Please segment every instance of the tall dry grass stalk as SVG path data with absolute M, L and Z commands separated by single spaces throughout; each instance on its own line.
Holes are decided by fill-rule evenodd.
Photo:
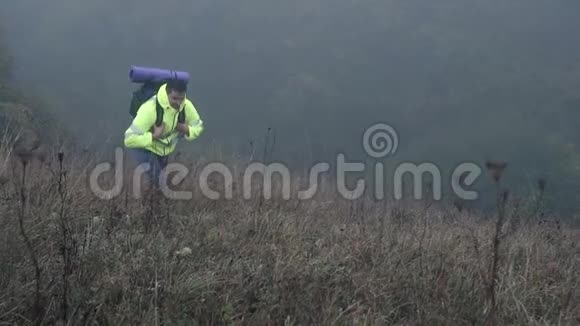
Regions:
M 40 287 L 41 279 L 41 269 L 36 252 L 28 235 L 24 225 L 24 221 L 27 217 L 27 191 L 26 187 L 27 181 L 27 168 L 32 154 L 29 149 L 16 147 L 15 152 L 20 160 L 22 168 L 22 177 L 20 191 L 20 207 L 18 217 L 20 233 L 27 248 L 35 273 L 35 292 L 32 318 L 36 325 L 40 325 L 43 308 L 41 305 L 41 291 Z

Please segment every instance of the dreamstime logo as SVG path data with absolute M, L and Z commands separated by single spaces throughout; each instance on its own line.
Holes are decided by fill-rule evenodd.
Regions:
M 394 154 L 397 150 L 399 141 L 397 132 L 389 125 L 382 123 L 378 123 L 366 129 L 363 135 L 363 139 L 362 143 L 365 151 L 368 155 L 374 158 L 379 158 Z
M 253 176 L 260 173 L 263 181 L 260 188 L 265 199 L 271 199 L 273 185 L 278 185 L 281 190 L 283 200 L 291 200 L 292 179 L 290 170 L 282 163 L 272 163 L 267 165 L 260 162 L 251 162 L 242 172 L 239 182 L 243 198 L 247 200 L 255 196 Z M 430 192 L 434 200 L 440 200 L 442 196 L 442 178 L 440 169 L 431 162 L 416 163 L 406 162 L 396 166 L 391 182 L 394 198 L 398 200 L 403 198 L 404 176 L 410 174 L 413 181 L 413 198 L 420 200 L 424 195 L 424 175 L 431 175 Z M 233 187 L 235 170 L 220 162 L 213 162 L 204 166 L 197 176 L 197 185 L 204 196 L 210 199 L 232 199 L 234 195 Z M 362 136 L 362 144 L 366 154 L 375 159 L 383 160 L 397 151 L 399 144 L 399 135 L 393 127 L 384 123 L 378 123 L 366 128 Z M 112 188 L 104 189 L 98 178 L 114 169 L 110 162 L 98 163 L 89 175 L 89 185 L 92 192 L 101 199 L 111 199 L 121 194 L 124 181 L 124 150 L 118 147 L 115 152 L 115 168 Z M 335 163 L 335 188 L 344 199 L 359 199 L 367 189 L 366 180 L 362 178 L 357 179 L 355 189 L 348 189 L 346 180 L 348 173 L 366 173 L 368 166 L 361 162 L 347 162 L 345 155 L 341 153 L 337 155 Z M 463 188 L 473 185 L 482 172 L 481 168 L 473 162 L 465 162 L 455 167 L 451 174 L 451 186 L 455 195 L 463 200 L 474 200 L 478 198 L 477 192 Z M 167 198 L 178 200 L 189 200 L 193 198 L 192 191 L 177 191 L 169 189 L 169 183 L 175 186 L 183 182 L 190 174 L 189 168 L 182 163 L 169 163 L 160 177 L 160 189 Z M 320 162 L 309 168 L 308 189 L 297 191 L 297 199 L 304 200 L 313 198 L 319 190 L 319 176 L 331 170 L 331 164 L 327 162 Z M 379 161 L 372 166 L 374 190 L 373 195 L 378 200 L 384 199 L 385 181 L 385 164 Z M 149 164 L 140 164 L 133 172 L 131 178 L 134 197 L 138 198 L 141 194 L 141 180 L 151 168 Z M 210 176 L 214 174 L 219 174 L 223 181 L 221 192 L 211 188 Z M 281 176 L 281 181 L 277 183 L 273 182 L 275 175 Z

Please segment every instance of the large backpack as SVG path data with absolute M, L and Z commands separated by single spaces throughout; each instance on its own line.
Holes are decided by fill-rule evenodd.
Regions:
M 150 81 L 143 83 L 139 89 L 133 91 L 130 106 L 130 115 L 134 118 L 141 105 L 156 95 L 160 87 L 168 81 L 163 80 L 161 81 Z M 155 125 L 160 126 L 163 120 L 163 109 L 160 104 L 156 98 L 156 118 Z M 184 115 L 184 111 L 183 109 L 179 116 L 178 121 L 183 123 L 185 119 Z

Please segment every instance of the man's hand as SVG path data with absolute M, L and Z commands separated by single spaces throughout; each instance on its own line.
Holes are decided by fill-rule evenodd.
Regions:
M 153 128 L 154 129 L 152 135 L 153 135 L 153 139 L 159 139 L 163 133 L 164 127 L 162 123 L 161 126 L 154 125 Z
M 189 134 L 189 128 L 187 124 L 185 123 L 178 123 L 177 128 L 180 133 L 185 136 L 188 136 Z

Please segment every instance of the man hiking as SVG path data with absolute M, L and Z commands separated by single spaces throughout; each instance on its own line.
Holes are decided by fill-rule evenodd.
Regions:
M 174 152 L 179 137 L 191 141 L 198 138 L 204 129 L 203 122 L 191 101 L 186 97 L 187 81 L 176 79 L 171 79 L 160 86 L 155 95 L 139 105 L 137 111 L 131 124 L 125 132 L 124 141 L 125 147 L 130 149 L 138 164 L 150 163 L 147 174 L 155 186 L 159 186 L 160 176 L 168 161 L 168 156 Z

